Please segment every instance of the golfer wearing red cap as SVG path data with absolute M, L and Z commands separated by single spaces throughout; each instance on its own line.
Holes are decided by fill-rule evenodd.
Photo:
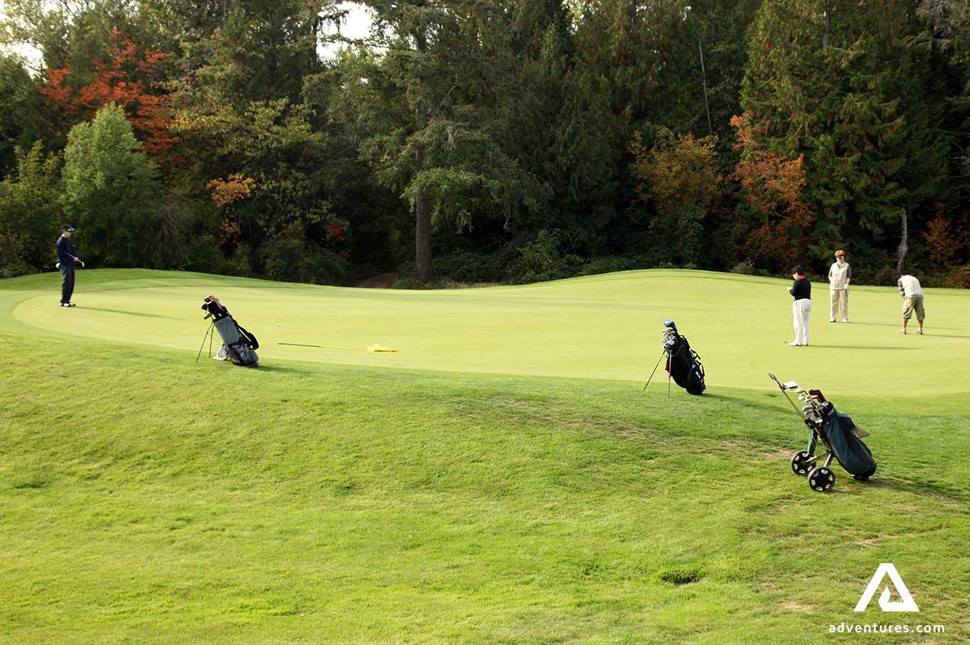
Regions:
M 835 252 L 836 262 L 831 265 L 828 276 L 830 284 L 830 323 L 836 322 L 837 316 L 841 315 L 841 322 L 848 323 L 847 302 L 848 288 L 851 281 L 851 267 L 845 260 L 845 252 L 840 249 Z

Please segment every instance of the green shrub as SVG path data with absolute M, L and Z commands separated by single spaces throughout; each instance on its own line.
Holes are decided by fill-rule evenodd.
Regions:
M 344 284 L 347 277 L 346 267 L 341 259 L 333 252 L 328 249 L 306 242 L 302 228 L 298 223 L 293 223 L 280 234 L 262 246 L 259 254 L 263 264 L 265 277 L 278 281 L 323 284 Z
M 594 258 L 583 264 L 577 275 L 594 275 L 631 270 L 649 268 L 651 265 L 646 257 L 640 256 L 609 256 L 605 257 Z

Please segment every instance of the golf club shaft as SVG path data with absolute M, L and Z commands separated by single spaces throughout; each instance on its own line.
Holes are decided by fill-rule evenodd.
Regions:
M 278 342 L 279 345 L 307 347 L 330 349 L 344 350 L 357 351 L 367 351 L 366 348 L 349 347 L 335 346 L 329 346 L 310 344 L 293 343 L 283 342 Z

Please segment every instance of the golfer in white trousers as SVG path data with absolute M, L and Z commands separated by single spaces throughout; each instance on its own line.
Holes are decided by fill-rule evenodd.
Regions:
M 792 287 L 788 290 L 794 299 L 792 310 L 793 314 L 793 323 L 795 331 L 795 340 L 788 345 L 792 346 L 808 346 L 811 308 L 811 283 L 805 275 L 803 267 L 799 265 L 793 268 L 792 276 L 794 280 Z

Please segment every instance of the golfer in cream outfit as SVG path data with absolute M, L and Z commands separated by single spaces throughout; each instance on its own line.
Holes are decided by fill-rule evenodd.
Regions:
M 830 286 L 830 298 L 831 302 L 830 313 L 830 322 L 836 322 L 837 316 L 841 312 L 841 322 L 848 323 L 847 301 L 848 289 L 851 279 L 851 267 L 845 260 L 845 253 L 841 249 L 835 252 L 836 262 L 831 265 L 828 275 Z

